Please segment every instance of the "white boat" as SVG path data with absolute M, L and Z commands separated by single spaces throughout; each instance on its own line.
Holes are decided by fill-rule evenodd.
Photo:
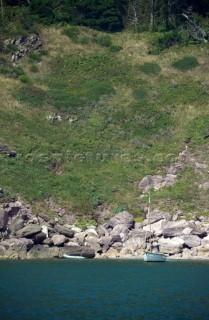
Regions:
M 148 242 L 149 249 L 143 254 L 143 258 L 145 262 L 165 262 L 166 260 L 166 256 L 162 253 L 158 252 L 154 251 L 156 252 L 153 252 L 154 245 L 153 247 L 151 239 L 150 237 L 149 240 L 149 244 Z M 150 212 L 150 192 L 149 194 L 149 202 L 148 211 L 149 229 L 150 236 L 151 238 L 152 233 L 151 229 Z M 159 250 L 159 246 L 158 245 L 155 249 Z
M 81 256 L 71 255 L 63 254 L 63 258 L 74 259 L 85 259 L 85 257 Z

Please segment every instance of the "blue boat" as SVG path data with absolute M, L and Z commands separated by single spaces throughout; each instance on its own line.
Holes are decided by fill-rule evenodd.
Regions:
M 149 262 L 164 262 L 166 261 L 166 257 L 163 253 L 159 253 L 145 252 L 143 256 L 144 260 L 144 261 Z

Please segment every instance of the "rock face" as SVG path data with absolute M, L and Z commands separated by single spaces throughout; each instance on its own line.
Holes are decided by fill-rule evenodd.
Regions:
M 64 254 L 83 256 L 87 258 L 101 257 L 102 258 L 136 257 L 142 257 L 144 250 L 148 247 L 147 240 L 150 239 L 155 247 L 160 247 L 160 251 L 170 257 L 178 258 L 191 259 L 209 258 L 209 219 L 206 217 L 200 217 L 196 220 L 186 221 L 178 211 L 173 218 L 169 212 L 162 211 L 156 208 L 150 212 L 150 217 L 146 216 L 143 222 L 134 223 L 134 218 L 129 212 L 124 211 L 117 214 L 104 224 L 96 227 L 90 226 L 85 230 L 69 224 L 62 225 L 58 218 L 51 220 L 43 213 L 36 216 L 32 215 L 30 206 L 19 201 L 12 200 L 11 202 L 0 204 L 0 259 L 46 259 L 62 258 Z M 57 212 L 57 217 L 61 217 L 61 208 Z M 143 211 L 148 213 L 146 209 Z
M 16 47 L 17 48 L 16 52 L 12 55 L 11 61 L 14 62 L 15 62 L 20 59 L 27 55 L 29 51 L 33 50 L 37 50 L 43 48 L 43 45 L 40 39 L 37 35 L 33 34 L 32 35 L 19 37 L 17 38 L 4 40 L 6 41 L 4 43 L 6 48 L 8 45 L 12 45 Z

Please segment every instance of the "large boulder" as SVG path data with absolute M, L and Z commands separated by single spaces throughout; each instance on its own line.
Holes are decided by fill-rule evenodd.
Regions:
M 16 232 L 17 237 L 21 238 L 24 237 L 29 238 L 38 233 L 41 232 L 41 227 L 40 225 L 30 224 L 32 225 L 27 225 L 27 226 L 21 229 Z
M 10 248 L 7 249 L 4 245 L 0 244 L 0 259 L 17 259 L 19 258 L 18 251 L 17 253 L 14 249 Z
M 46 234 L 42 232 L 40 232 L 38 233 L 34 235 L 33 235 L 32 239 L 34 243 L 35 244 L 39 244 L 43 242 L 43 240 L 47 239 L 46 238 Z
M 202 247 L 206 247 L 209 248 L 209 235 L 205 237 L 201 240 L 201 245 Z
M 82 256 L 86 258 L 93 258 L 95 257 L 95 253 L 93 249 L 89 247 L 83 246 L 78 246 L 80 247 L 74 246 L 70 247 L 66 247 L 60 248 L 60 252 L 59 257 L 62 258 L 63 256 L 63 254 L 74 255 L 78 256 Z
M 177 254 L 181 252 L 182 252 L 184 243 L 184 242 L 185 241 L 178 237 L 175 237 L 171 239 L 167 238 L 168 239 L 163 238 L 160 238 L 158 242 L 158 243 L 160 247 L 160 251 L 166 254 Z
M 182 220 L 178 221 L 164 221 L 163 224 L 163 231 L 162 233 L 164 237 L 172 237 L 181 236 L 183 234 L 183 230 L 188 227 L 190 227 L 190 224 L 185 220 Z M 191 231 L 192 233 L 192 230 Z
M 201 240 L 198 236 L 194 235 L 184 235 L 180 237 L 184 242 L 186 246 L 188 246 L 190 248 L 196 247 L 200 246 L 201 242 Z
M 99 226 L 98 226 L 96 230 L 99 236 L 108 236 L 109 234 L 105 227 L 101 225 Z
M 17 216 L 13 218 L 15 219 L 11 219 L 13 220 L 9 223 L 8 228 L 10 233 L 15 234 L 16 232 L 24 227 L 25 221 L 21 216 L 17 215 Z
M 2 258 L 9 259 L 26 259 L 27 255 L 27 251 L 33 246 L 33 241 L 29 239 L 24 239 L 26 238 L 21 239 L 11 238 L 12 239 L 8 239 L 1 242 L 1 246 L 2 246 L 6 249 L 1 252 L 3 253 Z
M 140 182 L 139 184 L 139 188 L 145 193 L 151 188 L 154 188 L 154 190 L 158 190 L 164 187 L 171 186 L 175 183 L 176 179 L 176 174 L 171 173 L 167 173 L 164 177 L 160 175 L 148 175 L 143 178 Z
M 122 225 L 128 229 L 129 229 L 133 228 L 134 224 L 134 218 L 130 213 L 126 211 L 123 211 L 119 213 L 109 220 L 108 227 L 114 228 L 117 225 Z
M 113 248 L 110 248 L 107 252 L 102 255 L 102 257 L 111 258 L 116 258 L 120 256 L 120 255 L 117 249 Z
M 94 250 L 94 252 L 101 252 L 101 250 L 102 250 L 100 245 L 99 243 L 99 239 L 97 239 L 94 237 L 89 237 L 85 239 L 85 245 L 88 246 Z
M 144 231 L 149 232 L 151 228 L 151 232 L 153 233 L 157 236 L 161 236 L 163 232 L 163 222 L 166 220 L 161 220 L 157 222 L 151 224 L 151 226 L 147 225 L 143 227 L 143 229 Z
M 116 236 L 120 236 L 121 241 L 123 242 L 127 240 L 128 238 L 129 233 L 129 229 L 128 229 L 126 224 L 117 224 L 112 230 L 110 234 L 112 238 L 113 237 Z
M 61 246 L 65 243 L 66 239 L 67 238 L 63 235 L 62 235 L 57 234 L 53 235 L 51 239 L 54 245 L 57 246 Z
M 123 247 L 129 250 L 132 254 L 138 250 L 138 249 L 145 248 L 145 238 L 143 237 L 132 237 L 134 238 L 130 238 L 124 242 Z
M 32 249 L 27 252 L 27 259 L 46 259 L 59 258 L 60 254 L 59 248 L 57 247 L 53 247 L 43 246 L 39 244 L 32 247 Z
M 55 231 L 69 238 L 73 238 L 74 234 L 74 231 L 64 226 L 59 225 L 55 225 L 54 230 L 55 228 Z
M 161 220 L 165 220 L 170 221 L 172 217 L 170 213 L 162 211 L 156 208 L 157 209 L 152 210 L 149 215 L 148 213 L 146 217 L 148 219 L 146 220 L 145 220 L 143 224 L 145 225 L 146 224 L 153 223 L 157 222 Z
M 100 244 L 102 248 L 102 252 L 104 253 L 108 251 L 108 250 L 111 246 L 113 242 L 112 241 L 112 237 L 110 236 L 105 236 L 100 239 L 99 244 Z

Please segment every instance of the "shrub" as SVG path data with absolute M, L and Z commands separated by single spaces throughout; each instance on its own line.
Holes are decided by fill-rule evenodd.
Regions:
M 147 92 L 144 88 L 140 87 L 136 89 L 133 91 L 134 98 L 135 97 L 137 99 L 143 99 L 147 97 Z
M 110 47 L 112 45 L 112 41 L 110 36 L 108 35 L 103 35 L 105 36 L 100 36 L 95 38 L 95 42 L 101 46 L 106 47 Z
M 43 56 L 47 56 L 48 55 L 48 51 L 44 49 L 41 49 L 39 52 L 40 55 Z
M 19 78 L 19 80 L 23 83 L 29 83 L 30 82 L 30 78 L 28 76 L 24 75 L 20 75 Z
M 181 44 L 185 43 L 186 39 L 184 38 L 182 34 L 176 31 L 172 31 L 170 32 L 164 33 L 164 34 L 153 41 L 153 48 L 148 52 L 151 54 L 158 54 L 164 50 L 169 48 L 172 46 Z
M 109 48 L 110 52 L 118 52 L 122 50 L 124 48 L 122 46 L 118 45 L 111 44 Z
M 36 65 L 32 65 L 30 68 L 30 71 L 34 73 L 37 73 L 39 70 L 37 66 Z
M 34 52 L 30 52 L 29 55 L 29 59 L 33 61 L 40 62 L 41 60 L 41 59 L 40 55 L 39 55 Z
M 179 60 L 175 61 L 172 65 L 172 66 L 180 71 L 187 71 L 191 70 L 196 67 L 200 65 L 199 64 L 196 58 L 191 56 L 186 56 L 188 57 L 185 57 Z
M 62 34 L 65 35 L 75 43 L 77 43 L 79 39 L 78 40 L 79 31 L 77 27 L 75 26 L 71 26 L 73 27 L 68 27 L 63 29 Z
M 161 69 L 161 67 L 156 63 L 145 63 L 139 67 L 140 71 L 148 75 L 156 75 L 160 73 Z

